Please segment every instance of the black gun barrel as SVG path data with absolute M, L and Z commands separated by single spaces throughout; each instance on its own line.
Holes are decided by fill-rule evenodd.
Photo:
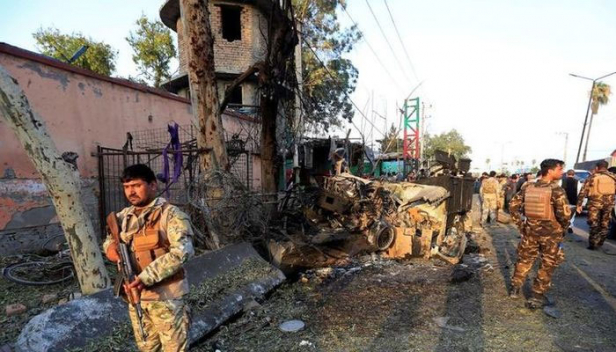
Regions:
M 120 243 L 119 248 L 120 248 L 121 266 L 122 275 L 128 283 L 133 282 L 136 276 L 131 264 L 128 246 L 124 243 Z M 143 340 L 145 340 L 147 336 L 144 330 L 143 325 L 143 311 L 140 303 L 136 301 L 133 305 L 135 309 L 139 322 L 140 333 L 141 333 Z M 126 292 L 127 296 L 131 294 L 130 292 Z

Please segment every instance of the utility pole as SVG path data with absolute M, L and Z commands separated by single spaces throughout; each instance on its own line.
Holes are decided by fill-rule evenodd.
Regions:
M 584 79 L 592 81 L 592 84 L 589 96 L 589 99 L 584 122 L 577 154 L 575 164 L 579 162 L 580 153 L 581 151 L 587 124 L 588 124 L 588 116 L 590 111 L 592 99 L 592 93 L 594 90 L 597 81 L 612 75 L 616 74 L 616 71 L 611 73 L 594 79 L 570 73 L 569 75 L 573 77 Z M 584 155 L 583 161 L 586 161 L 586 155 Z M 587 136 L 587 140 L 588 138 L 590 136 Z
M 565 137 L 564 151 L 563 158 L 563 162 L 564 160 L 566 164 L 567 157 L 568 139 L 569 132 L 557 132 L 557 135 L 564 135 Z

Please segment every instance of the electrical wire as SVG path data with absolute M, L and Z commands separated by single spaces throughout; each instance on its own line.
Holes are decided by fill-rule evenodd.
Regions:
M 393 17 L 393 16 L 388 5 L 387 0 L 384 0 L 385 5 L 396 33 L 404 52 L 410 66 L 415 79 L 418 81 L 420 81 L 417 74 L 413 63 L 407 50 L 405 46 Z
M 366 0 L 366 3 L 372 16 L 377 24 L 378 27 L 393 56 L 395 60 L 399 66 L 404 77 L 408 80 L 410 85 L 411 81 L 406 73 L 405 68 L 404 70 L 404 65 L 402 65 L 396 54 L 394 49 L 387 37 L 380 23 L 373 10 L 368 1 L 369 0 Z
M 366 44 L 383 69 L 387 74 L 397 88 L 401 91 L 403 91 L 398 83 L 391 73 L 389 71 L 381 60 L 379 56 L 374 49 L 365 36 L 366 35 L 363 35 L 363 39 Z M 347 15 L 353 24 L 353 25 L 359 29 L 359 27 L 344 5 L 341 5 L 344 11 Z M 360 30 L 362 34 L 364 33 Z
M 303 37 L 302 39 L 306 45 L 320 64 L 325 70 L 328 76 L 340 86 L 340 83 L 333 75 L 324 63 L 319 57 L 316 52 L 308 42 Z M 360 113 L 360 114 L 376 131 L 385 136 L 384 132 L 380 131 L 370 120 L 361 110 L 346 91 L 342 90 L 343 94 L 347 97 L 354 107 L 356 111 Z

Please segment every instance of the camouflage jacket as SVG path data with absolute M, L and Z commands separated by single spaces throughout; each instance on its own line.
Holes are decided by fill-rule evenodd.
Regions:
M 600 206 L 604 204 L 609 204 L 613 205 L 615 201 L 615 195 L 604 195 L 590 196 L 590 191 L 594 185 L 595 178 L 597 174 L 601 174 L 609 176 L 616 181 L 616 175 L 613 174 L 607 171 L 601 171 L 592 174 L 586 179 L 579 193 L 578 198 L 577 206 L 582 206 L 584 198 L 588 197 L 589 201 L 589 205 L 593 205 Z
M 183 264 L 194 255 L 194 250 L 192 241 L 193 233 L 189 217 L 177 207 L 169 204 L 161 216 L 161 225 L 160 229 L 166 233 L 169 243 L 169 252 L 157 258 L 151 263 L 138 275 L 142 282 L 147 286 L 151 286 L 171 276 L 180 270 Z M 149 215 L 156 209 L 162 207 L 167 201 L 163 198 L 157 198 L 143 209 L 139 215 L 136 215 L 134 206 L 127 207 L 117 214 L 118 220 L 121 225 L 121 229 L 120 238 L 124 242 L 130 245 L 134 234 L 141 230 L 145 226 L 149 219 Z M 112 236 L 109 233 L 103 245 L 105 251 L 114 241 Z
M 501 186 L 497 179 L 493 177 L 490 177 L 484 180 L 483 179 L 480 190 L 480 195 L 483 199 L 486 195 L 491 196 L 498 197 L 501 192 Z
M 512 199 L 509 204 L 512 218 L 514 222 L 518 227 L 522 234 L 550 235 L 556 233 L 563 234 L 564 230 L 568 228 L 571 215 L 571 210 L 568 203 L 564 189 L 558 185 L 557 181 L 548 182 L 541 180 L 534 183 L 525 183 L 520 190 Z M 532 184 L 537 187 L 552 187 L 551 201 L 556 221 L 550 220 L 539 220 L 527 219 L 524 215 L 524 198 L 526 189 Z

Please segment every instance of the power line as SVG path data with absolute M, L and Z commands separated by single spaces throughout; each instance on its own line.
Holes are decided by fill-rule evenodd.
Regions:
M 403 65 L 402 65 L 395 52 L 384 31 L 373 10 L 368 1 L 369 0 L 366 0 L 366 3 L 376 23 L 388 46 L 392 53 L 404 76 L 409 82 L 411 81 L 407 75 Z
M 419 79 L 412 61 L 405 46 L 395 22 L 387 2 L 387 0 L 384 0 L 385 5 L 389 14 L 391 20 L 396 33 L 404 52 L 407 59 L 410 65 L 412 72 L 416 80 L 419 81 Z
M 383 69 L 387 74 L 392 81 L 400 91 L 403 91 L 398 83 L 393 76 L 387 69 L 383 62 L 381 60 L 379 56 L 374 49 L 370 44 L 364 34 L 363 39 L 372 53 L 375 57 Z M 348 11 L 345 5 L 342 5 L 342 7 L 345 12 L 351 21 L 354 25 L 359 30 L 359 27 Z M 360 30 L 362 34 L 364 33 Z
M 302 37 L 302 39 L 306 45 L 310 50 L 313 54 L 316 59 L 325 70 L 328 76 L 333 80 L 340 85 L 340 83 L 333 75 L 324 63 L 319 57 L 316 52 L 311 46 L 306 39 Z M 345 96 L 349 99 L 357 112 L 359 112 L 362 117 L 378 132 L 383 135 L 386 135 L 376 127 L 361 110 L 344 89 L 342 91 Z

